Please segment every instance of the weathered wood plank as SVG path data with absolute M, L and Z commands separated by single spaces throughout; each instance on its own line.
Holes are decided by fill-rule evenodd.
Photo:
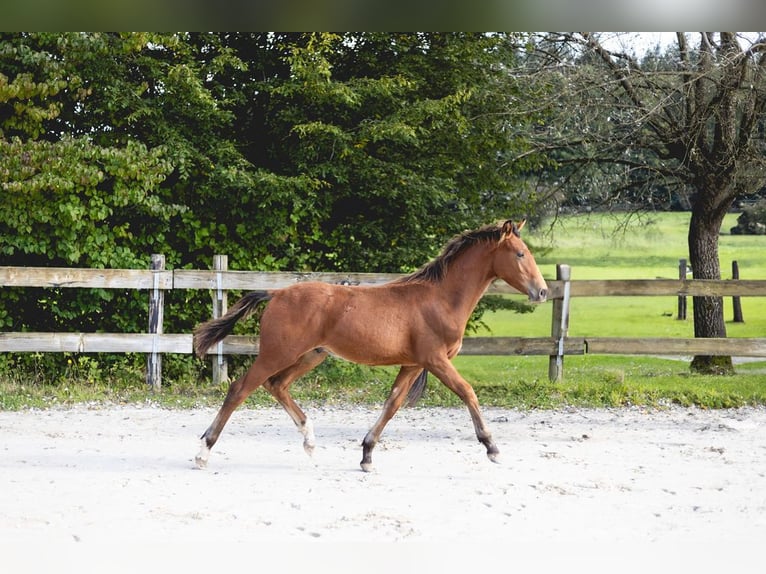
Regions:
M 766 357 L 766 338 L 699 338 L 689 339 L 667 338 L 636 338 L 586 337 L 585 342 L 587 354 L 659 355 L 663 356 L 674 355 L 720 355 Z
M 766 339 L 731 338 L 725 339 L 687 339 L 665 338 L 634 339 L 630 338 L 587 338 L 567 337 L 564 341 L 564 355 L 603 354 L 630 354 L 673 355 L 718 354 L 738 356 L 766 356 Z M 558 353 L 557 341 L 549 337 L 530 338 L 516 337 L 468 337 L 464 339 L 460 354 L 471 356 L 496 355 L 549 355 Z M 257 354 L 259 349 L 257 336 L 226 336 L 224 343 L 224 354 Z M 208 354 L 214 354 L 214 350 L 210 350 Z
M 159 289 L 171 289 L 173 285 L 173 271 L 159 271 L 132 269 L 101 269 L 10 267 L 0 267 L 0 286 L 9 287 L 86 288 L 125 289 L 154 289 L 156 273 Z
M 180 269 L 175 271 L 174 278 L 174 288 L 179 289 L 208 289 L 215 290 L 218 286 L 218 276 L 220 272 L 222 288 L 228 290 L 252 290 L 281 288 L 301 282 L 318 281 L 333 283 L 343 283 L 353 285 L 373 285 L 386 283 L 401 276 L 397 274 L 349 273 L 313 273 L 269 272 L 236 271 L 192 270 Z
M 259 339 L 257 336 L 237 335 L 230 335 L 223 339 L 223 354 L 240 355 L 242 354 L 255 355 L 259 354 Z M 208 355 L 215 355 L 217 350 L 213 347 L 208 351 Z
M 156 275 L 159 289 L 217 289 L 217 271 L 183 269 L 159 271 L 131 269 L 97 269 L 18 267 L 0 267 L 0 286 L 23 287 L 137 289 L 153 289 Z M 766 280 L 703 280 L 637 279 L 633 280 L 574 280 L 571 284 L 572 297 L 624 296 L 766 296 Z M 223 290 L 249 290 L 279 288 L 301 282 L 318 281 L 356 285 L 379 285 L 400 278 L 402 274 L 370 273 L 314 273 L 280 272 L 224 271 L 221 275 Z M 518 294 L 518 291 L 498 279 L 490 285 L 487 293 L 499 293 Z M 550 299 L 563 297 L 563 281 L 549 280 Z
M 151 353 L 154 347 L 154 335 L 148 334 L 100 333 L 60 333 L 38 332 L 25 332 L 21 333 L 0 333 L 0 352 L 28 352 L 127 353 L 131 352 L 144 353 Z M 158 344 L 158 353 L 169 353 L 190 354 L 192 350 L 192 334 L 162 334 L 156 335 Z
M 220 385 L 228 380 L 228 361 L 226 357 L 223 353 L 223 342 L 221 341 L 216 346 L 217 355 L 212 362 L 212 379 L 213 385 Z M 217 281 L 216 289 L 210 291 L 212 302 L 212 315 L 214 320 L 224 316 L 228 309 L 228 293 Z M 217 274 L 228 270 L 228 255 L 214 255 L 213 262 L 213 269 Z
M 161 388 L 162 370 L 162 354 L 159 350 L 159 338 L 153 335 L 163 335 L 164 327 L 164 304 L 165 292 L 156 285 L 149 294 L 149 302 L 148 333 L 154 336 L 152 339 L 153 343 L 151 351 L 147 356 L 146 383 L 154 392 L 158 392 Z M 165 269 L 165 256 L 161 254 L 152 254 L 151 259 L 151 268 L 154 273 L 159 272 Z
M 547 355 L 557 352 L 557 342 L 549 337 L 532 338 L 514 337 L 468 337 L 463 340 L 463 346 L 460 351 L 460 355 Z M 259 350 L 259 342 L 257 336 L 229 335 L 223 341 L 223 354 L 257 354 Z M 583 339 L 565 339 L 565 353 L 575 355 L 584 353 L 585 347 Z M 216 354 L 215 348 L 211 348 L 208 352 L 209 356 Z
M 766 296 L 766 280 L 683 280 L 661 279 L 639 280 L 586 280 L 572 281 L 571 288 L 572 297 L 627 296 L 730 296 L 736 295 L 747 296 Z
M 459 354 L 464 355 L 555 355 L 558 351 L 558 341 L 550 337 L 531 338 L 517 337 L 468 337 L 463 340 L 463 345 Z M 564 354 L 577 355 L 584 354 L 585 348 L 583 339 L 567 338 L 564 344 Z
M 585 338 L 567 337 L 564 347 L 565 355 L 600 354 L 647 355 L 693 355 L 700 354 L 766 357 L 766 338 L 688 339 L 664 338 L 627 338 L 593 337 Z M 62 333 L 26 332 L 22 333 L 0 333 L 0 352 L 15 352 L 136 353 L 150 353 L 154 347 L 154 335 L 147 334 L 99 333 Z M 557 342 L 551 337 L 532 338 L 512 337 L 466 337 L 460 355 L 548 355 L 557 353 Z M 192 354 L 192 334 L 156 334 L 159 353 Z M 223 340 L 223 354 L 255 354 L 259 353 L 258 338 L 254 336 L 230 335 Z M 209 354 L 216 352 L 214 347 Z
M 555 351 L 549 354 L 549 361 L 548 372 L 550 381 L 559 382 L 563 380 L 563 358 L 566 353 L 565 344 L 568 332 L 571 298 L 571 266 L 563 264 L 558 264 L 556 278 L 565 290 L 561 298 L 552 299 L 551 324 L 551 336 L 557 344 Z
M 280 272 L 226 271 L 221 271 L 220 275 L 222 288 L 228 290 L 251 290 L 283 288 L 300 282 L 318 281 L 330 283 L 353 285 L 382 285 L 405 276 L 403 274 L 383 273 L 314 273 Z M 212 270 L 192 270 L 180 269 L 174 271 L 174 289 L 207 289 L 214 290 L 218 288 L 218 278 L 219 272 Z M 487 292 L 492 293 L 519 293 L 518 291 L 499 280 L 492 283 Z

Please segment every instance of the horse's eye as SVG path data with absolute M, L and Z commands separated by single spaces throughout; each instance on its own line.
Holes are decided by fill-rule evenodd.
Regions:
M 517 251 L 517 257 L 519 258 L 523 258 L 525 255 L 523 251 L 519 251 L 518 253 Z

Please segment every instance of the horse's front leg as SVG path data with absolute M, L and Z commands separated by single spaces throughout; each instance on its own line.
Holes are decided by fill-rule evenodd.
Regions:
M 371 471 L 372 467 L 372 452 L 380 437 L 385 426 L 406 400 L 409 390 L 422 368 L 417 366 L 402 366 L 391 389 L 389 396 L 384 404 L 384 408 L 378 419 L 368 432 L 362 442 L 363 452 L 363 456 L 360 465 L 365 472 Z
M 478 440 L 485 446 L 488 458 L 493 462 L 498 462 L 499 450 L 492 437 L 481 414 L 477 397 L 473 388 L 458 372 L 447 357 L 428 365 L 429 370 L 435 375 L 451 390 L 460 397 L 469 410 Z

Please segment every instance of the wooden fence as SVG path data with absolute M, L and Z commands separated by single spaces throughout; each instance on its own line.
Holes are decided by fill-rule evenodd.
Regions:
M 203 289 L 212 292 L 212 317 L 220 316 L 227 309 L 227 292 L 277 288 L 304 281 L 321 281 L 359 285 L 381 284 L 397 278 L 398 274 L 264 272 L 228 271 L 226 256 L 215 256 L 213 270 L 165 270 L 163 255 L 153 255 L 151 269 L 107 269 L 0 267 L 0 287 L 94 288 L 146 290 L 149 296 L 147 333 L 68 333 L 0 332 L 0 352 L 147 353 L 147 384 L 157 391 L 161 386 L 161 358 L 166 353 L 189 354 L 193 353 L 191 333 L 169 334 L 163 332 L 164 292 L 175 289 Z M 465 337 L 461 355 L 541 355 L 549 357 L 549 378 L 554 381 L 562 381 L 564 356 L 568 355 L 599 354 L 642 355 L 720 355 L 766 357 L 766 338 L 690 339 L 676 338 L 568 337 L 570 299 L 574 297 L 635 296 L 766 296 L 766 280 L 571 280 L 569 266 L 557 265 L 557 279 L 548 281 L 549 297 L 553 305 L 550 337 Z M 258 337 L 230 335 L 208 352 L 213 358 L 214 380 L 218 382 L 227 379 L 225 355 L 258 353 Z M 501 280 L 490 285 L 488 293 L 518 293 Z

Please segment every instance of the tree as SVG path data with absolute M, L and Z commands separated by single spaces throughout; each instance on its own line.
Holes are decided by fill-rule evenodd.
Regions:
M 133 267 L 142 265 L 134 247 L 135 231 L 127 220 L 115 219 L 123 210 L 130 210 L 136 219 L 150 214 L 153 218 L 168 212 L 156 191 L 171 169 L 161 147 L 150 148 L 139 141 L 99 142 L 96 130 L 77 129 L 68 113 L 83 106 L 92 89 L 69 59 L 76 50 L 90 50 L 84 35 L 34 34 L 1 34 L 0 39 L 0 182 L 3 200 L 0 204 L 0 261 L 6 265 L 78 265 L 94 267 Z M 6 311 L 2 323 L 20 328 L 54 328 L 62 324 L 87 329 L 100 321 L 110 323 L 121 315 L 108 313 L 108 303 L 115 294 L 107 291 L 87 292 L 70 290 L 55 297 L 33 290 L 7 290 L 0 293 Z
M 4 201 L 0 203 L 0 264 L 99 267 L 147 267 L 151 252 L 165 253 L 169 267 L 207 267 L 214 253 L 228 253 L 231 268 L 259 269 L 405 271 L 424 263 L 454 233 L 493 219 L 519 217 L 534 211 L 535 195 L 521 185 L 518 169 L 538 166 L 534 154 L 515 164 L 508 158 L 524 149 L 523 129 L 511 130 L 502 112 L 511 100 L 523 100 L 524 93 L 504 71 L 515 49 L 515 35 L 495 34 L 69 33 L 9 33 L 0 35 L 0 183 Z M 53 330 L 143 330 L 143 296 L 106 291 L 2 291 L 3 323 L 16 329 Z M 167 329 L 189 329 L 204 316 L 207 295 L 169 296 Z M 534 122 L 534 114 L 513 122 Z
M 717 240 L 724 216 L 737 198 L 753 194 L 766 183 L 763 111 L 766 105 L 766 38 L 746 39 L 729 32 L 711 33 L 698 33 L 696 44 L 688 34 L 678 33 L 676 46 L 663 55 L 656 49 L 641 59 L 619 48 L 612 48 L 595 33 L 547 35 L 526 62 L 536 84 L 544 84 L 557 95 L 547 108 L 551 115 L 536 135 L 540 148 L 555 157 L 562 169 L 556 173 L 571 186 L 608 182 L 611 199 L 648 202 L 659 191 L 688 193 L 691 209 L 688 239 L 689 257 L 696 279 L 721 279 Z M 694 324 L 696 337 L 726 337 L 721 298 L 694 297 Z M 696 356 L 692 362 L 691 370 L 703 372 L 733 372 L 731 357 Z
M 256 186 L 248 192 L 253 209 L 270 229 L 253 248 L 259 250 L 257 259 L 282 268 L 345 269 L 394 272 L 411 269 L 423 263 L 454 232 L 500 217 L 533 211 L 533 198 L 520 185 L 518 166 L 506 161 L 509 148 L 519 148 L 521 142 L 508 139 L 501 111 L 520 91 L 509 84 L 503 67 L 512 57 L 515 39 L 509 35 L 443 34 L 348 33 L 344 34 L 237 34 L 223 39 L 251 70 L 224 89 L 238 93 L 234 113 L 241 121 L 234 125 L 246 159 L 255 167 Z
M 522 169 L 539 166 L 538 157 L 531 153 L 525 161 L 513 162 L 508 159 L 525 147 L 524 129 L 508 130 L 503 112 L 512 100 L 521 100 L 526 94 L 504 71 L 518 43 L 515 35 L 459 34 L 324 33 L 320 34 L 240 34 L 223 36 L 221 41 L 245 63 L 248 71 L 235 74 L 219 89 L 232 95 L 236 137 L 247 160 L 254 166 L 255 184 L 235 206 L 228 219 L 245 230 L 261 231 L 259 239 L 245 243 L 252 252 L 251 267 L 327 270 L 409 271 L 424 263 L 454 233 L 495 219 L 536 213 L 536 195 L 523 185 Z M 512 119 L 517 123 L 534 122 L 535 114 Z M 479 312 L 504 302 L 484 300 Z M 252 213 L 258 213 L 258 226 L 254 226 Z

